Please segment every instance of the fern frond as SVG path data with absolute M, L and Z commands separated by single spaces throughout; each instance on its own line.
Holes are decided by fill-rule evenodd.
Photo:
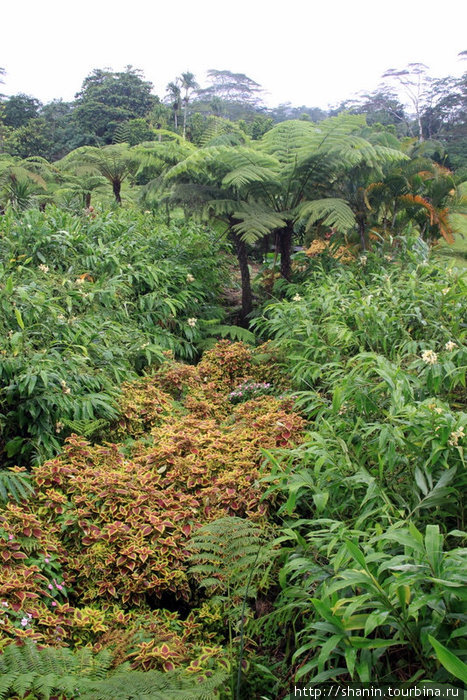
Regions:
M 70 420 L 64 419 L 63 422 L 64 426 L 70 429 L 78 435 L 88 438 L 109 425 L 108 421 L 104 419 L 98 419 L 93 421 L 79 420 Z
M 181 671 L 176 671 L 167 673 L 159 671 L 132 671 L 127 662 L 111 670 L 112 654 L 107 650 L 94 654 L 90 648 L 84 648 L 74 652 L 67 648 L 49 648 L 39 649 L 28 640 L 22 648 L 13 644 L 8 645 L 0 656 L 0 700 L 6 699 L 14 693 L 23 697 L 30 692 L 38 700 L 49 700 L 52 695 L 62 695 L 66 697 L 79 697 L 85 700 L 171 700 L 179 699 L 194 700 L 213 700 L 217 697 L 219 688 L 225 683 L 226 675 L 224 671 L 213 672 L 210 677 L 189 675 Z
M 80 686 L 82 690 L 80 696 L 83 700 L 137 700 L 189 700 L 213 700 L 218 697 L 218 691 L 225 683 L 227 675 L 223 672 L 217 672 L 208 677 L 190 677 L 178 671 L 169 672 L 151 671 L 131 671 L 123 674 L 117 672 L 109 678 L 99 682 L 85 681 Z
M 355 216 L 348 204 L 343 199 L 335 198 L 326 198 L 312 201 L 304 205 L 301 209 L 300 218 L 307 219 L 307 229 L 309 230 L 314 223 L 321 220 L 325 226 L 336 228 L 336 230 L 342 233 L 346 233 L 355 227 L 356 221 Z
M 199 578 L 199 586 L 206 588 L 217 588 L 224 593 L 228 590 L 236 596 L 254 595 L 253 585 L 251 591 L 247 591 L 246 582 L 253 569 L 252 581 L 256 570 L 258 574 L 266 562 L 271 563 L 272 551 L 260 528 L 250 521 L 236 517 L 226 517 L 211 522 L 199 529 L 189 543 L 188 547 L 193 553 L 190 558 L 191 564 L 189 571 L 193 574 L 202 574 Z
M 242 342 L 248 344 L 254 344 L 256 340 L 255 335 L 250 331 L 241 327 L 233 325 L 222 325 L 215 319 L 203 322 L 203 329 L 207 330 L 212 338 L 229 338 L 234 341 Z
M 235 232 L 239 234 L 246 243 L 252 244 L 259 239 L 277 229 L 284 227 L 286 223 L 286 213 L 279 213 L 263 207 L 259 204 L 255 203 L 243 203 L 234 213 L 234 217 L 240 220 L 233 228 Z

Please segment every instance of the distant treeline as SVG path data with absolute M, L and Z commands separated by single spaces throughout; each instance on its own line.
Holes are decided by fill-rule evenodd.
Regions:
M 173 130 L 201 147 L 209 139 L 213 126 L 221 120 L 233 121 L 250 138 L 257 140 L 276 123 L 292 119 L 310 120 L 316 122 L 344 111 L 367 115 L 368 125 L 379 124 L 399 138 L 430 139 L 440 141 L 440 161 L 452 169 L 467 169 L 467 71 L 459 78 L 432 79 L 425 65 L 417 63 L 400 70 L 390 69 L 384 75 L 382 84 L 371 93 L 363 93 L 327 111 L 316 107 L 292 106 L 289 102 L 270 109 L 264 105 L 261 86 L 246 75 L 224 70 L 209 70 L 207 86 L 201 88 L 192 72 L 183 73 L 167 85 L 165 96 L 160 97 L 152 93 L 153 85 L 145 79 L 143 72 L 130 66 L 121 71 L 95 69 L 84 80 L 80 91 L 71 102 L 57 100 L 44 104 L 34 97 L 22 93 L 8 97 L 0 95 L 0 152 L 22 158 L 40 156 L 52 162 L 81 146 L 127 142 L 131 145 L 157 140 L 159 129 Z M 7 72 L 0 68 L 0 81 L 7 82 Z M 402 99 L 411 105 L 409 109 L 403 104 Z

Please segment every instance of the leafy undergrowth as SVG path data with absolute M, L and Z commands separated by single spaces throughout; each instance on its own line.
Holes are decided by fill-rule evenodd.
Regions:
M 319 256 L 305 284 L 288 287 L 288 299 L 268 304 L 257 324 L 281 352 L 296 388 L 296 404 L 309 420 L 309 428 L 297 448 L 270 455 L 269 495 L 281 498 L 277 517 L 282 517 L 281 542 L 284 563 L 279 575 L 280 592 L 270 612 L 257 621 L 256 631 L 272 657 L 281 661 L 271 667 L 286 680 L 345 684 L 351 682 L 387 683 L 428 681 L 452 682 L 465 677 L 467 614 L 466 448 L 467 426 L 467 279 L 459 268 L 448 269 L 420 257 L 414 250 L 398 249 L 383 256 L 368 252 L 353 264 L 342 265 L 328 256 Z M 277 697 L 285 697 L 287 681 L 276 686 Z
M 30 210 L 19 216 L 10 211 L 0 218 L 0 455 L 3 464 L 37 464 L 57 454 L 65 438 L 83 422 L 112 420 L 117 415 L 115 403 L 120 385 L 141 375 L 149 366 L 164 361 L 163 351 L 172 351 L 178 359 L 193 361 L 218 336 L 245 340 L 247 330 L 221 325 L 226 315 L 220 305 L 221 282 L 226 275 L 222 246 L 211 231 L 192 224 L 166 226 L 152 216 L 123 211 L 102 214 L 95 218 L 73 216 L 51 206 L 46 213 Z
M 9 501 L 0 514 L 0 556 L 4 564 L 0 575 L 0 647 L 29 640 L 41 645 L 91 647 L 94 652 L 110 649 L 115 664 L 129 661 L 133 669 L 172 669 L 180 666 L 193 670 L 220 668 L 225 654 L 219 629 L 223 619 L 219 609 L 203 603 L 197 576 L 189 572 L 189 539 L 203 525 L 225 517 L 240 517 L 257 524 L 261 531 L 270 530 L 267 517 L 272 499 L 261 500 L 266 487 L 261 485 L 261 449 L 292 446 L 300 441 L 305 421 L 293 410 L 291 399 L 282 397 L 284 383 L 268 344 L 253 350 L 240 343 L 221 341 L 194 367 L 169 359 L 152 375 L 124 385 L 119 407 L 120 415 L 95 444 L 73 433 L 59 456 L 32 469 L 33 497 L 19 502 Z M 242 403 L 237 394 L 247 382 L 249 389 Z M 164 608 L 185 609 L 184 619 Z M 261 395 L 266 383 L 276 395 Z

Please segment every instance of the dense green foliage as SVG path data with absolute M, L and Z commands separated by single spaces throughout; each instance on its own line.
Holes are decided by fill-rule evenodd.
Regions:
M 367 256 L 353 270 L 325 257 L 302 288 L 290 288 L 290 300 L 269 305 L 256 325 L 271 334 L 287 358 L 287 365 L 297 387 L 297 405 L 313 421 L 303 443 L 293 451 L 266 457 L 272 468 L 269 493 L 283 493 L 285 501 L 280 509 L 282 538 L 288 549 L 279 578 L 282 587 L 273 613 L 259 622 L 265 633 L 289 629 L 296 639 L 287 661 L 297 668 L 297 678 L 320 680 L 332 679 L 383 682 L 424 678 L 446 681 L 450 676 L 438 665 L 429 634 L 465 660 L 466 580 L 467 557 L 465 524 L 467 478 L 464 449 L 467 427 L 466 376 L 467 372 L 466 279 L 456 270 L 433 267 L 424 259 L 423 248 L 417 252 L 407 250 L 382 264 L 380 256 Z
M 150 364 L 163 360 L 163 351 L 168 350 L 183 358 L 196 358 L 198 344 L 211 334 L 214 321 L 221 322 L 224 314 L 218 303 L 218 292 L 223 273 L 218 261 L 219 247 L 211 233 L 191 224 L 165 226 L 151 216 L 118 212 L 94 219 L 89 216 L 82 219 L 52 208 L 45 214 L 31 209 L 20 220 L 11 213 L 0 218 L 1 284 L 0 294 L 2 334 L 0 357 L 3 390 L 0 397 L 2 432 L 1 451 L 4 457 L 36 462 L 54 453 L 68 433 L 68 421 L 90 421 L 115 418 L 116 389 L 122 382 L 139 374 Z
M 464 271 L 467 188 L 464 168 L 465 78 L 432 82 L 421 63 L 403 69 L 387 71 L 386 79 L 409 91 L 413 111 L 409 116 L 389 85 L 328 115 L 316 109 L 262 108 L 260 86 L 244 74 L 210 70 L 210 86 L 201 88 L 188 70 L 170 82 L 162 103 L 138 69 L 94 70 L 73 102 L 44 105 L 24 94 L 2 100 L 0 111 L 0 697 L 15 700 L 177 698 L 286 700 L 294 682 L 454 682 L 467 679 L 467 555 L 465 442 L 467 430 L 467 281 Z

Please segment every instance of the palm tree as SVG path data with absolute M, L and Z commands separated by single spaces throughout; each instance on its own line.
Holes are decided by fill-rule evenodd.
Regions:
M 168 96 L 171 101 L 172 105 L 174 121 L 175 130 L 178 131 L 178 116 L 180 111 L 181 99 L 181 89 L 180 85 L 179 78 L 176 78 L 176 80 L 168 83 L 166 90 Z
M 181 74 L 180 79 L 179 78 L 181 87 L 184 91 L 183 102 L 183 138 L 186 138 L 186 130 L 187 112 L 190 95 L 190 93 L 199 88 L 199 86 L 195 79 L 194 74 L 190 72 L 186 72 Z

